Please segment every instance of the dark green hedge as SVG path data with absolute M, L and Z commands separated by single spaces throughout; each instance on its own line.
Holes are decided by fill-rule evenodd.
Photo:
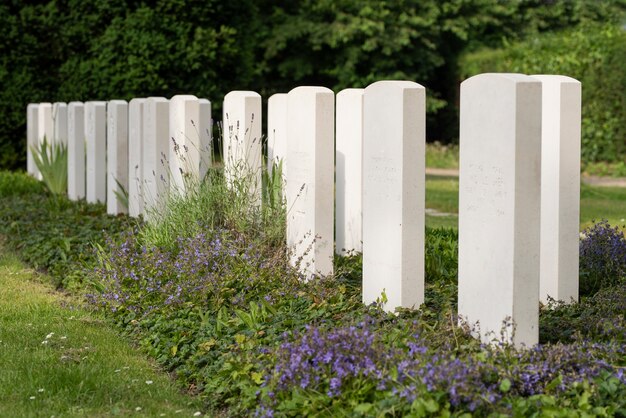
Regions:
M 462 77 L 466 78 L 476 74 L 488 72 L 515 72 L 527 74 L 558 74 L 570 76 L 582 82 L 582 158 L 584 162 L 605 161 L 622 161 L 626 154 L 626 29 L 613 25 L 585 25 L 578 28 L 563 32 L 539 35 L 522 42 L 510 44 L 506 48 L 494 50 L 490 49 L 482 50 L 466 56 L 461 60 Z

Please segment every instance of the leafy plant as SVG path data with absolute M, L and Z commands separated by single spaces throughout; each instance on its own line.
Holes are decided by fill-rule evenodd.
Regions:
M 602 288 L 615 285 L 623 281 L 626 276 L 626 239 L 622 230 L 618 227 L 610 227 L 608 221 L 604 220 L 584 230 L 581 235 L 580 246 L 580 256 L 579 260 L 580 276 L 579 292 L 581 296 L 592 295 Z
M 42 177 L 44 183 L 51 193 L 58 196 L 67 194 L 67 162 L 68 154 L 66 145 L 60 142 L 50 143 L 44 135 L 43 141 L 40 143 L 38 148 L 32 147 L 31 150 L 36 165 Z

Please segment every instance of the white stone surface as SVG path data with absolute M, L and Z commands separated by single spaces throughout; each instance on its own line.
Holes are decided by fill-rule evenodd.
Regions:
M 67 104 L 62 102 L 55 102 L 52 107 L 53 129 L 53 143 L 67 144 L 68 134 L 68 111 Z
M 291 252 L 291 263 L 299 268 L 307 280 L 316 275 L 328 275 L 333 273 L 333 223 L 334 155 L 334 95 L 331 90 L 323 87 L 297 87 L 288 93 L 287 153 L 286 159 L 289 163 L 288 175 L 286 181 L 287 227 L 287 244 Z
M 86 175 L 85 156 L 85 127 L 84 104 L 81 102 L 70 102 L 68 105 L 68 151 L 68 195 L 69 199 L 74 200 L 84 199 L 86 195 L 85 179 Z
M 92 203 L 100 202 L 105 204 L 107 191 L 106 186 L 106 174 L 107 170 L 106 161 L 106 106 L 107 102 L 101 101 L 92 101 L 84 103 L 84 119 L 86 143 L 86 196 L 87 202 Z
M 38 109 L 39 105 L 36 103 L 27 104 L 27 173 L 36 178 L 39 178 L 40 174 L 33 157 L 32 148 L 37 149 L 38 139 Z
M 121 197 L 128 193 L 128 163 L 129 159 L 128 152 L 128 103 L 124 100 L 110 100 L 107 106 L 107 213 L 114 215 L 128 212 L 127 203 Z
M 479 322 L 479 329 L 475 332 L 485 342 L 503 339 L 516 345 L 532 346 L 538 342 L 540 209 L 541 153 L 541 82 L 528 76 L 519 74 L 482 74 L 467 79 L 461 84 L 460 111 L 459 257 L 458 314 L 471 325 Z M 514 325 L 503 326 L 505 321 L 513 321 Z
M 199 99 L 199 122 L 198 127 L 200 138 L 200 166 L 199 170 L 200 180 L 205 177 L 208 170 L 212 165 L 213 157 L 212 132 L 213 126 L 211 112 L 211 102 L 207 99 Z
M 335 250 L 337 254 L 344 255 L 350 251 L 362 252 L 362 163 L 363 125 L 363 99 L 364 89 L 345 89 L 337 94 L 336 103 L 336 164 L 335 173 L 336 189 Z
M 279 93 L 271 96 L 268 100 L 267 146 L 267 168 L 270 173 L 273 168 L 273 164 L 276 164 L 282 160 L 283 177 L 286 172 L 286 162 L 285 158 L 287 143 L 287 93 Z
M 48 144 L 52 143 L 54 135 L 54 121 L 52 115 L 52 103 L 40 103 L 38 107 L 38 144 L 42 143 L 45 137 Z
M 196 96 L 190 95 L 177 95 L 171 98 L 169 114 L 170 120 L 169 126 L 170 132 L 169 150 L 170 178 L 170 192 L 175 193 L 184 193 L 190 185 L 197 184 L 199 180 L 200 152 L 199 121 L 199 102 Z
M 406 81 L 381 81 L 372 84 L 365 89 L 363 103 L 363 184 L 363 302 L 368 305 L 378 299 L 385 300 L 381 296 L 384 291 L 387 301 L 383 307 L 389 312 L 398 307 L 418 308 L 424 301 L 425 155 L 425 88 L 417 83 Z
M 581 136 L 581 83 L 573 78 L 556 75 L 537 75 L 532 77 L 542 82 L 541 199 L 540 288 L 540 300 L 545 303 L 549 297 L 567 302 L 578 301 L 579 266 L 580 160 Z
M 167 160 L 169 151 L 169 101 L 162 97 L 149 97 L 144 104 L 144 124 L 143 128 L 144 138 L 143 148 L 144 154 L 143 160 L 144 166 L 143 174 L 144 212 L 144 217 L 149 220 L 154 219 L 158 213 L 164 211 L 169 189 L 169 165 Z
M 231 91 L 225 96 L 223 106 L 223 150 L 225 175 L 229 183 L 241 181 L 248 189 L 252 201 L 260 204 L 261 200 L 262 162 L 262 104 L 261 97 L 258 93 L 250 91 Z
M 146 99 L 142 98 L 134 98 L 129 102 L 128 109 L 128 177 L 129 215 L 133 217 L 139 217 L 143 212 L 143 166 L 143 116 Z

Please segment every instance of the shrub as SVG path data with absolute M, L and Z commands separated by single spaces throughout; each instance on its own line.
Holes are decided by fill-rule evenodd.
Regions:
M 564 32 L 541 34 L 522 42 L 513 43 L 502 49 L 496 50 L 482 50 L 465 56 L 461 61 L 461 79 L 480 73 L 491 72 L 515 72 L 527 74 L 559 74 L 571 76 L 582 82 L 582 158 L 584 162 L 606 161 L 615 162 L 623 160 L 626 155 L 626 126 L 623 122 L 626 118 L 626 75 L 623 70 L 626 65 L 626 32 L 621 27 L 611 24 L 601 26 L 596 24 L 587 24 Z
M 17 196 L 35 194 L 44 194 L 45 190 L 44 186 L 41 182 L 26 174 L 21 172 L 0 171 L 0 199 L 11 198 Z
M 593 294 L 602 288 L 614 285 L 622 281 L 626 275 L 626 241 L 623 231 L 618 227 L 613 228 L 604 220 L 584 230 L 580 242 L 580 277 L 579 292 L 581 296 L 587 296 Z
M 49 191 L 55 195 L 65 195 L 67 192 L 67 185 L 68 155 L 67 146 L 62 143 L 50 143 L 45 136 L 38 148 L 32 148 L 33 159 L 42 177 L 44 183 Z

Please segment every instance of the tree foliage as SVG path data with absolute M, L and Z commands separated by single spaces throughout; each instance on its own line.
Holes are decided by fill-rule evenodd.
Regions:
M 216 0 L 65 0 L 29 1 L 7 0 L 0 5 L 0 125 L 0 168 L 18 168 L 25 163 L 25 107 L 30 102 L 53 101 L 127 99 L 132 97 L 189 93 L 209 98 L 217 105 L 225 93 L 234 89 L 258 90 L 264 97 L 303 84 L 324 85 L 338 90 L 347 87 L 362 87 L 376 80 L 394 78 L 414 80 L 428 88 L 429 137 L 448 141 L 455 137 L 458 60 L 463 52 L 487 46 L 496 47 L 537 33 L 565 28 L 591 21 L 617 21 L 626 9 L 626 0 L 440 0 L 241 0 L 233 3 Z

